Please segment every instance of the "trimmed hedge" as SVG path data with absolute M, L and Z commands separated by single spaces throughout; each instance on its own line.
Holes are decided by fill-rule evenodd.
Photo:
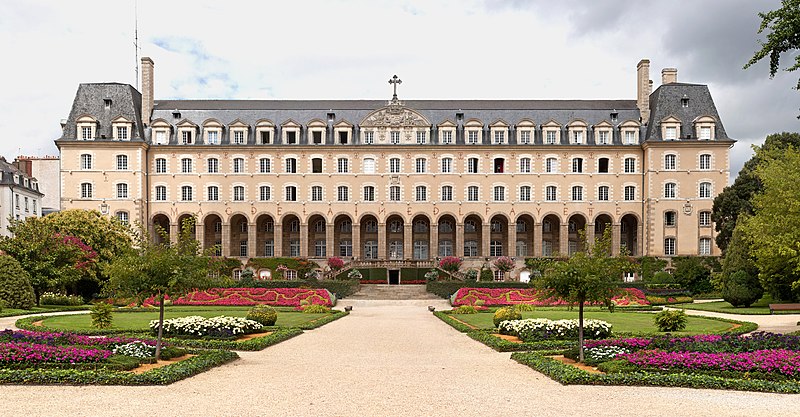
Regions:
M 153 369 L 140 374 L 119 371 L 101 370 L 35 369 L 0 369 L 0 383 L 9 384 L 34 384 L 39 385 L 60 384 L 83 385 L 166 385 L 198 374 L 214 367 L 233 361 L 239 357 L 235 352 L 220 350 L 201 350 L 188 352 L 198 355 L 191 358 L 162 367 Z
M 464 287 L 477 288 L 533 288 L 530 284 L 517 282 L 494 282 L 472 281 L 431 281 L 427 283 L 426 288 L 427 292 L 434 294 L 442 298 L 449 299 L 451 295 L 458 291 L 459 289 Z
M 477 329 L 473 327 L 455 319 L 451 315 L 441 311 L 434 311 L 433 314 L 440 319 L 455 329 L 460 332 L 465 333 L 477 330 Z
M 298 328 L 304 330 L 311 330 L 317 328 L 346 316 L 349 315 L 349 312 L 335 310 L 331 310 L 331 313 L 325 316 L 319 318 L 315 320 L 301 324 Z
M 510 341 L 494 336 L 492 332 L 482 331 L 472 331 L 467 333 L 469 337 L 499 352 L 535 351 L 541 350 L 564 349 L 575 347 L 577 346 L 577 341 L 571 340 L 546 340 L 531 342 L 518 343 Z
M 800 383 L 727 378 L 712 375 L 676 373 L 664 374 L 639 371 L 628 373 L 596 374 L 590 373 L 545 356 L 553 352 L 518 352 L 511 355 L 511 359 L 516 361 L 546 375 L 552 379 L 565 385 L 577 384 L 588 385 L 660 386 L 735 390 L 783 393 L 800 393 Z
M 244 351 L 258 351 L 270 346 L 281 342 L 303 333 L 302 329 L 296 328 L 290 328 L 286 329 L 278 329 L 268 335 L 247 340 L 242 341 L 230 340 L 202 339 L 165 338 L 163 342 L 178 346 L 206 349 L 224 349 Z
M 264 280 L 262 281 L 253 281 L 246 287 L 257 288 L 324 288 L 336 295 L 337 299 L 343 298 L 352 295 L 358 291 L 360 284 L 358 280 L 321 280 L 317 281 L 299 280 Z M 236 287 L 242 288 L 242 283 L 240 282 L 235 284 Z

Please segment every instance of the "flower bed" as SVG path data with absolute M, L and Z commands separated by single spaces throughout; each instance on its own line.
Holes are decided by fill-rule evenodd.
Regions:
M 786 335 L 763 332 L 755 332 L 747 336 L 737 335 L 699 335 L 684 337 L 675 337 L 663 336 L 652 338 L 627 338 L 586 341 L 583 345 L 587 348 L 592 348 L 600 346 L 619 346 L 634 351 L 642 349 L 657 349 L 676 352 L 687 351 L 712 352 L 748 352 L 767 349 L 785 349 L 800 351 L 800 336 Z
M 254 321 L 239 317 L 220 316 L 209 318 L 198 316 L 189 316 L 172 319 L 164 320 L 163 325 L 163 331 L 165 335 L 174 336 L 207 337 L 206 336 L 221 338 L 226 338 L 251 333 L 264 327 L 259 323 Z M 157 333 L 159 325 L 158 320 L 152 320 L 149 325 L 153 333 Z
M 68 363 L 73 364 L 77 363 L 98 362 L 102 362 L 112 355 L 111 351 L 99 349 L 89 349 L 66 346 L 56 346 L 41 344 L 22 342 L 9 342 L 5 343 L 0 343 L 0 364 L 18 364 L 23 363 L 28 365 L 42 363 Z
M 528 288 L 460 288 L 451 298 L 451 305 L 455 306 L 466 305 L 474 305 L 481 300 L 485 306 L 501 306 L 519 304 L 528 304 L 538 306 L 551 306 L 568 305 L 568 302 L 554 297 L 546 298 L 536 289 Z M 611 299 L 614 304 L 620 306 L 644 306 L 649 304 L 643 292 L 635 288 L 623 288 L 618 295 Z
M 556 340 L 575 339 L 578 335 L 578 319 L 551 320 L 539 318 L 539 319 L 508 320 L 500 322 L 498 328 L 501 334 L 505 334 L 517 336 L 525 342 L 556 339 Z M 596 339 L 610 337 L 612 326 L 610 323 L 600 320 L 588 319 L 584 321 L 584 337 L 587 339 Z
M 64 332 L 40 332 L 25 330 L 13 330 L 7 329 L 0 332 L 0 342 L 24 342 L 37 343 L 49 345 L 69 345 L 92 346 L 101 346 L 111 348 L 120 345 L 138 341 L 151 346 L 155 346 L 156 341 L 136 338 L 124 337 L 96 337 Z
M 710 370 L 748 372 L 754 371 L 771 373 L 773 372 L 792 377 L 800 375 L 800 352 L 783 349 L 770 349 L 751 352 L 730 353 L 684 352 L 669 352 L 658 350 L 643 350 L 636 352 L 617 355 L 616 359 L 623 359 L 634 365 L 642 368 L 663 370 L 673 368 L 688 370 Z
M 327 306 L 335 306 L 335 299 L 328 290 L 320 288 L 313 289 L 301 288 L 213 288 L 206 290 L 192 292 L 182 297 L 172 300 L 172 305 L 240 306 L 250 306 L 260 304 L 265 304 L 275 306 L 286 306 L 295 307 L 300 305 L 304 300 L 308 304 L 319 304 Z M 155 305 L 159 304 L 153 296 L 143 302 L 144 305 Z

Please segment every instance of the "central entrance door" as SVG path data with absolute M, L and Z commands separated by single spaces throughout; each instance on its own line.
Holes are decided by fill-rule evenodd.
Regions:
M 399 285 L 400 281 L 400 270 L 388 270 L 388 280 L 390 285 Z

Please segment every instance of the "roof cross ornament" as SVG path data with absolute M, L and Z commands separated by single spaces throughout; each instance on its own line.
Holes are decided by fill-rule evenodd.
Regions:
M 387 82 L 392 85 L 393 85 L 393 95 L 392 102 L 396 102 L 398 101 L 397 92 L 397 85 L 402 83 L 402 82 L 401 78 L 400 80 L 397 75 L 393 75 L 393 77 Z

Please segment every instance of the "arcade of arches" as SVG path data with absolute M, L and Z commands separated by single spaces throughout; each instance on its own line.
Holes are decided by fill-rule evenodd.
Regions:
M 246 258 L 259 257 L 304 257 L 323 260 L 332 256 L 365 261 L 424 261 L 446 256 L 456 256 L 471 259 L 508 256 L 522 260 L 526 257 L 552 256 L 560 253 L 571 254 L 585 249 L 579 231 L 586 230 L 587 241 L 592 241 L 610 227 L 614 254 L 625 250 L 632 255 L 641 254 L 642 226 L 636 214 L 624 214 L 616 221 L 610 214 L 600 214 L 591 218 L 581 213 L 562 216 L 551 213 L 539 219 L 528 213 L 520 214 L 514 220 L 501 213 L 485 217 L 474 213 L 459 217 L 452 214 L 443 214 L 433 219 L 424 213 L 408 216 L 389 214 L 382 222 L 375 214 L 365 214 L 356 219 L 345 213 L 328 216 L 313 213 L 304 219 L 295 214 L 286 214 L 277 218 L 269 214 L 256 214 L 252 218 L 238 212 L 229 216 L 211 213 L 199 218 L 193 233 L 204 248 L 218 245 L 218 255 Z M 177 239 L 180 223 L 191 214 L 183 214 L 173 219 L 160 212 L 152 217 L 151 227 L 163 230 L 163 237 L 155 233 L 157 239 Z

